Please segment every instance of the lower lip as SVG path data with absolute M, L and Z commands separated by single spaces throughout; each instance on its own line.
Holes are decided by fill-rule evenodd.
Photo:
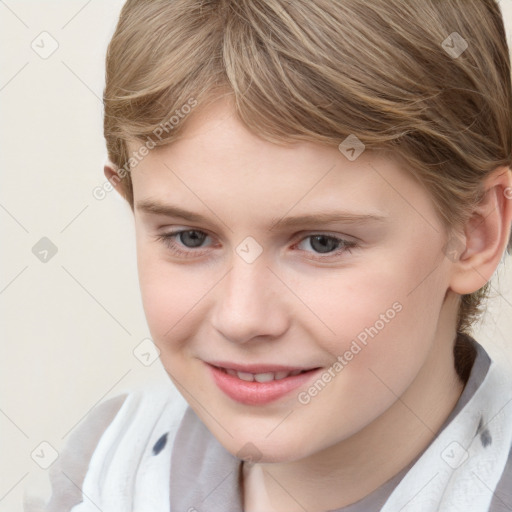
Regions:
M 215 366 L 208 365 L 215 382 L 220 389 L 233 400 L 248 405 L 260 405 L 275 401 L 303 385 L 320 372 L 321 368 L 309 371 L 293 376 L 261 383 L 256 381 L 244 381 L 235 376 L 230 375 Z

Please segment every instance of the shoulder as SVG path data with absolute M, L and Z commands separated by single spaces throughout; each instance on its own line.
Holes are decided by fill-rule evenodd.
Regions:
M 119 411 L 128 396 L 129 392 L 125 392 L 103 401 L 96 405 L 73 430 L 54 464 L 50 467 L 48 475 L 51 486 L 51 496 L 48 503 L 34 502 L 32 498 L 30 502 L 24 501 L 24 512 L 35 512 L 68 511 L 77 503 L 81 501 L 82 497 L 80 489 L 84 480 L 92 454 L 100 439 Z
M 99 480 L 109 464 L 121 457 L 128 442 L 132 448 L 129 454 L 137 456 L 134 452 L 137 446 L 145 445 L 141 440 L 150 441 L 152 433 L 158 423 L 165 422 L 167 427 L 168 435 L 172 440 L 174 432 L 178 427 L 186 408 L 187 403 L 170 382 L 166 383 L 153 383 L 128 390 L 113 397 L 102 401 L 94 407 L 71 433 L 56 462 L 50 467 L 49 474 L 52 494 L 46 506 L 25 503 L 24 512 L 69 512 L 76 505 L 83 501 L 83 494 L 87 495 L 85 488 L 90 481 Z

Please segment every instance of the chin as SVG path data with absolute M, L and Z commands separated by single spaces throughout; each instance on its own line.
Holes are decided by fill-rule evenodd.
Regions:
M 301 443 L 294 439 L 287 437 L 285 432 L 284 438 L 276 437 L 273 441 L 267 438 L 263 435 L 254 436 L 242 435 L 226 438 L 224 435 L 222 439 L 216 438 L 230 454 L 238 458 L 248 462 L 259 463 L 276 463 L 291 462 L 306 457 L 309 453 L 304 453 L 299 447 L 307 445 L 305 441 Z

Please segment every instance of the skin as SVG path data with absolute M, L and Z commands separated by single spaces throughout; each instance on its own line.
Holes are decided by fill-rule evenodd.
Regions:
M 274 145 L 249 132 L 235 117 L 228 99 L 222 99 L 188 116 L 181 139 L 151 151 L 132 172 L 139 279 L 146 318 L 166 371 L 205 425 L 228 451 L 235 455 L 249 442 L 259 450 L 255 462 L 243 464 L 244 509 L 248 512 L 319 511 L 343 507 L 361 499 L 397 473 L 427 447 L 455 405 L 464 387 L 455 372 L 452 352 L 459 294 L 476 290 L 491 277 L 505 248 L 512 212 L 503 190 L 512 183 L 508 169 L 497 169 L 485 183 L 490 192 L 461 235 L 466 245 L 456 262 L 442 252 L 448 236 L 425 189 L 394 158 L 365 151 L 352 163 L 337 149 L 306 142 L 289 145 Z M 240 363 L 269 363 L 328 369 L 360 333 L 374 324 L 397 302 L 402 308 L 307 405 L 299 402 L 295 391 L 268 405 L 246 405 L 233 401 L 214 384 L 204 361 L 223 360 Z M 275 220 L 322 210 L 332 210 L 383 216 L 379 221 L 322 223 L 284 228 Z M 205 216 L 208 221 L 194 222 L 141 211 L 136 205 L 149 200 L 184 208 Z M 195 248 L 189 238 L 174 237 L 174 245 L 189 255 L 175 254 L 158 235 L 188 229 L 207 234 L 201 246 Z M 309 236 L 323 234 L 357 242 L 357 246 L 336 255 L 337 245 L 324 252 Z M 257 241 L 263 252 L 249 264 L 235 250 L 248 235 Z M 116 171 L 108 164 L 104 173 L 110 179 Z

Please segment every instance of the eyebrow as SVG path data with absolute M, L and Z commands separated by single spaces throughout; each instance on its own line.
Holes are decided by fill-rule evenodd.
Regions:
M 291 217 L 275 218 L 271 220 L 271 231 L 278 225 L 278 229 L 285 229 L 299 226 L 316 225 L 338 222 L 355 224 L 373 221 L 383 221 L 388 217 L 384 215 L 373 213 L 359 213 L 339 211 L 323 211 L 319 212 Z M 158 201 L 150 200 L 145 200 L 136 203 L 136 210 L 150 214 L 161 215 L 174 218 L 179 218 L 190 222 L 207 223 L 211 221 L 208 218 L 200 214 L 172 205 L 165 204 Z

